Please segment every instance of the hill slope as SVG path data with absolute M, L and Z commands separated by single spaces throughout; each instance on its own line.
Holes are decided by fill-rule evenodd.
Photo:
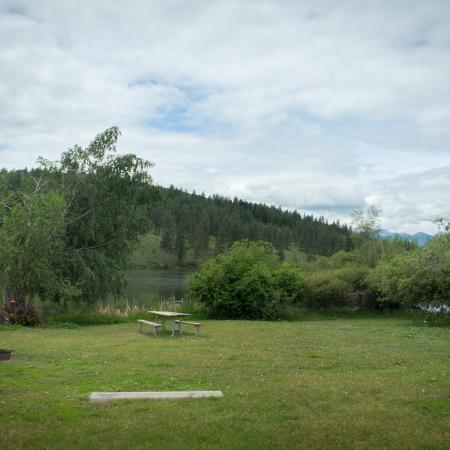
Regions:
M 282 257 L 291 244 L 305 252 L 321 255 L 330 255 L 340 250 L 351 250 L 354 246 L 351 229 L 345 225 L 341 226 L 338 222 L 329 223 L 322 217 L 317 219 L 311 215 L 302 215 L 297 212 L 284 211 L 280 208 L 228 198 L 216 195 L 208 197 L 194 193 L 188 193 L 172 186 L 168 188 L 153 186 L 150 213 L 153 226 L 152 234 L 142 240 L 142 250 L 133 257 L 133 266 L 172 266 L 175 260 L 182 265 L 194 265 L 205 258 L 225 250 L 235 241 L 241 239 L 264 240 L 273 244 Z

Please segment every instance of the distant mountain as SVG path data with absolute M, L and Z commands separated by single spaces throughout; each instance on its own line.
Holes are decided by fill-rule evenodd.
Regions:
M 400 239 L 412 241 L 416 241 L 419 246 L 423 246 L 434 237 L 432 235 L 422 232 L 418 232 L 414 234 L 404 233 L 406 232 L 397 233 L 387 230 L 381 229 L 381 235 L 382 239 L 390 239 L 396 237 L 400 238 Z
M 423 232 L 419 232 L 412 235 L 413 240 L 414 239 L 417 240 L 418 244 L 421 246 L 425 245 L 426 243 L 432 239 L 433 239 L 433 236 Z

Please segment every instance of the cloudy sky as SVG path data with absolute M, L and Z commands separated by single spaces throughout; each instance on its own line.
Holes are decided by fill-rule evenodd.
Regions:
M 135 153 L 157 164 L 152 172 L 156 183 L 242 198 L 347 221 L 354 208 L 373 203 L 383 209 L 383 226 L 394 231 L 435 231 L 432 221 L 437 214 L 450 213 L 450 0 L 326 1 L 251 1 L 90 0 L 86 1 L 0 0 L 0 166 L 11 168 L 31 167 L 39 155 L 52 159 L 74 144 L 86 145 L 96 134 L 115 124 L 121 128 L 120 151 Z

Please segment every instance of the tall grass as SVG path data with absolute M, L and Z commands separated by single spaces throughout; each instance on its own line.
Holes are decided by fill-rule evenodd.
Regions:
M 95 311 L 102 314 L 112 314 L 121 315 L 127 317 L 142 313 L 147 313 L 151 310 L 158 311 L 166 311 L 181 312 L 193 314 L 203 313 L 204 307 L 191 299 L 183 299 L 177 300 L 174 296 L 167 298 L 160 297 L 159 301 L 154 301 L 144 305 L 139 305 L 131 304 L 127 301 L 125 305 L 121 306 L 108 303 L 104 305 L 100 302 Z
M 57 314 L 45 317 L 45 323 L 51 326 L 72 328 L 73 324 L 81 326 L 82 325 L 106 325 L 127 322 L 128 320 L 126 316 L 115 314 L 104 314 L 94 311 L 89 312 L 85 311 L 76 311 L 74 312 L 70 312 Z
M 63 326 L 71 328 L 73 324 L 80 326 L 85 325 L 102 325 L 120 323 L 149 318 L 149 311 L 165 311 L 182 312 L 192 314 L 193 318 L 199 319 L 205 316 L 205 312 L 203 307 L 194 301 L 181 299 L 181 301 L 177 301 L 174 297 L 167 299 L 161 297 L 159 301 L 151 302 L 147 305 L 138 305 L 127 303 L 122 306 L 99 303 L 93 311 L 76 311 L 53 314 L 45 317 L 45 321 L 47 325 L 59 327 Z

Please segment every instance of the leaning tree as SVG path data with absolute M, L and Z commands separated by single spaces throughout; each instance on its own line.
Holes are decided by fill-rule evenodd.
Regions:
M 0 217 L 0 282 L 3 289 L 3 320 L 27 322 L 29 317 L 35 317 L 32 305 L 35 297 L 58 302 L 77 301 L 91 302 L 102 298 L 111 293 L 121 293 L 125 283 L 124 268 L 139 235 L 148 231 L 150 224 L 149 206 L 155 193 L 149 187 L 152 181 L 148 171 L 152 164 L 132 154 L 116 154 L 116 144 L 120 133 L 118 128 L 113 127 L 100 134 L 85 148 L 76 146 L 63 153 L 59 162 L 50 162 L 41 158 L 38 169 L 26 173 L 25 180 L 12 190 L 4 182 L 0 187 L 2 195 Z

